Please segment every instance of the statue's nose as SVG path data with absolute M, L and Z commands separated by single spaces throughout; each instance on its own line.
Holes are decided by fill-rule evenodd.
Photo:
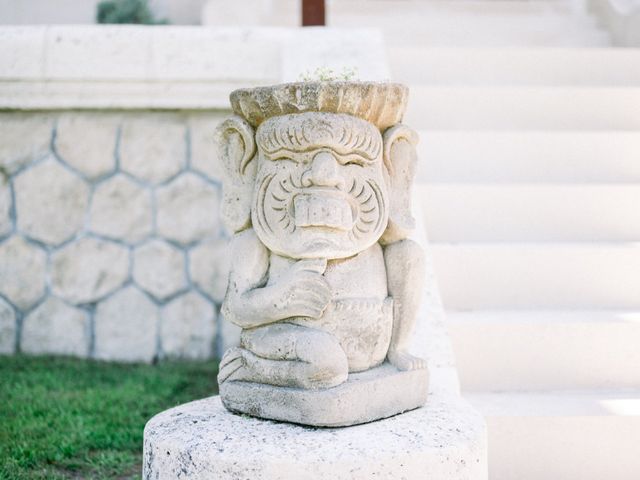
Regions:
M 339 165 L 334 155 L 329 152 L 324 151 L 318 153 L 314 156 L 309 169 L 305 171 L 302 177 L 302 183 L 304 187 L 317 186 L 335 187 L 342 188 L 344 185 L 344 180 L 340 174 L 339 169 Z

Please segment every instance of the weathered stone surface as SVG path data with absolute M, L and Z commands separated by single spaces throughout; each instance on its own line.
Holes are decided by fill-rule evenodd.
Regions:
M 15 178 L 14 183 L 18 229 L 30 237 L 52 245 L 60 244 L 73 236 L 82 228 L 88 203 L 89 191 L 88 185 L 78 176 L 63 167 L 52 157 L 42 163 L 22 173 Z
M 219 333 L 220 331 L 218 348 L 220 349 L 217 353 L 218 357 L 222 357 L 225 352 L 231 348 L 240 346 L 241 328 L 225 318 L 223 314 L 219 313 L 217 322 Z
M 53 122 L 51 117 L 40 113 L 28 114 L 19 114 L 11 112 L 0 114 L 0 168 L 10 174 L 18 170 L 32 161 L 42 158 L 49 153 L 53 128 Z
M 188 244 L 201 239 L 216 232 L 218 227 L 219 207 L 218 192 L 216 188 L 194 174 L 188 173 L 182 175 L 167 185 L 157 189 L 157 228 L 159 233 L 165 237 L 183 244 Z
M 26 353 L 35 354 L 56 354 L 86 357 L 89 352 L 89 319 L 87 313 L 77 308 L 68 305 L 56 297 L 50 297 L 24 318 L 21 339 L 21 350 Z
M 218 479 L 286 480 L 291 479 L 320 480 L 367 480 L 371 479 L 400 480 L 444 479 L 451 480 L 487 479 L 487 469 L 485 437 L 486 433 L 481 416 L 475 412 L 460 397 L 432 396 L 426 406 L 398 416 L 350 428 L 313 429 L 240 416 L 226 411 L 217 396 L 185 404 L 159 414 L 147 423 L 144 434 L 143 479 L 166 480 L 184 477 L 193 480 Z
M 228 247 L 229 241 L 225 239 L 205 241 L 190 250 L 189 255 L 189 267 L 191 279 L 199 288 L 210 296 L 216 303 L 221 303 L 226 292 L 231 261 L 230 251 Z
M 152 201 L 150 191 L 142 187 L 123 175 L 116 175 L 98 186 L 95 191 L 93 196 L 90 215 L 90 227 L 93 232 L 109 237 L 122 240 L 131 243 L 135 243 L 143 239 L 150 234 L 153 228 L 152 209 Z
M 429 370 L 423 369 L 400 371 L 388 362 L 378 367 L 359 373 L 352 373 L 347 381 L 331 389 L 300 389 L 241 381 L 226 381 L 220 387 L 220 393 L 224 406 L 234 412 L 253 415 L 263 418 L 308 425 L 331 427 L 367 423 L 380 418 L 385 418 L 420 407 L 427 401 Z
M 155 184 L 165 181 L 178 173 L 186 164 L 186 127 L 179 121 L 169 117 L 159 116 L 155 118 L 139 118 L 126 121 L 123 126 L 120 144 L 120 165 L 123 170 L 145 181 Z
M 7 297 L 14 305 L 24 310 L 34 305 L 45 293 L 46 253 L 38 247 L 28 243 L 21 237 L 14 236 L 0 244 L 0 293 Z
M 51 264 L 51 277 L 53 293 L 74 304 L 81 304 L 94 302 L 114 291 L 121 286 L 128 277 L 129 265 L 129 252 L 127 248 L 111 242 L 90 238 L 83 238 L 66 246 L 52 255 Z
M 12 221 L 10 215 L 12 200 L 10 187 L 8 179 L 1 174 L 0 175 L 0 236 L 5 235 L 11 231 L 12 227 Z
M 158 299 L 163 300 L 183 289 L 187 286 L 184 262 L 184 255 L 180 250 L 164 241 L 160 240 L 154 240 L 137 248 L 134 252 L 134 258 L 133 277 L 138 285 Z
M 205 175 L 212 180 L 222 182 L 223 168 L 219 161 L 215 140 L 215 129 L 218 123 L 222 120 L 220 117 L 209 114 L 204 115 L 194 115 L 189 118 L 190 135 L 191 143 L 191 167 Z
M 174 299 L 161 310 L 160 330 L 162 350 L 164 355 L 168 357 L 179 358 L 204 359 L 212 357 L 216 330 L 215 319 L 215 312 L 212 304 L 200 295 L 194 292 L 190 292 Z
M 58 155 L 67 163 L 91 179 L 96 179 L 115 170 L 115 150 L 119 120 L 116 116 L 106 114 L 73 112 L 62 115 L 58 120 L 55 141 L 55 148 Z
M 16 316 L 13 307 L 7 303 L 7 302 L 0 298 L 0 354 L 11 354 L 15 351 L 17 327 L 16 322 Z
M 134 361 L 150 362 L 156 354 L 159 308 L 137 288 L 129 286 L 101 302 L 96 309 L 95 320 L 95 357 L 104 360 Z
M 223 308 L 225 318 L 242 328 L 239 346 L 224 353 L 217 376 L 224 405 L 233 410 L 267 418 L 319 426 L 349 425 L 376 420 L 424 404 L 428 374 L 425 360 L 408 351 L 421 297 L 425 266 L 422 248 L 407 237 L 415 225 L 410 209 L 410 191 L 415 171 L 417 134 L 400 123 L 406 107 L 408 89 L 400 84 L 360 82 L 309 82 L 237 90 L 230 95 L 235 115 L 224 121 L 217 131 L 220 158 L 225 169 L 223 218 L 233 232 L 230 276 Z M 390 370 L 379 366 L 388 360 Z

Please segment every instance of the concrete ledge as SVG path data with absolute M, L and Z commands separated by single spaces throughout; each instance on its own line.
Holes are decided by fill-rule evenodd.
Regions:
M 0 28 L 0 109 L 55 109 L 78 108 L 230 109 L 228 95 L 233 89 L 298 80 L 301 73 L 320 67 L 339 69 L 356 68 L 362 80 L 378 80 L 389 78 L 381 35 L 374 30 L 274 28 L 221 28 L 119 25 L 115 26 L 12 26 Z
M 486 479 L 485 429 L 482 419 L 461 397 L 431 395 L 425 407 L 384 420 L 358 426 L 338 429 L 319 429 L 279 423 L 232 414 L 225 409 L 217 396 L 189 403 L 166 411 L 151 419 L 145 428 L 143 479 L 188 478 L 192 480 L 207 479 L 297 480 L 353 480 L 374 478 L 415 480 L 426 478 L 448 480 Z

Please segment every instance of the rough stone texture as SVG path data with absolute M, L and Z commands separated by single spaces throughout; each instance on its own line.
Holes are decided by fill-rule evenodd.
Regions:
M 218 156 L 215 140 L 215 129 L 221 118 L 217 116 L 207 115 L 193 115 L 189 118 L 189 122 L 191 145 L 191 167 L 195 170 L 205 175 L 212 180 L 222 182 L 223 169 Z
M 89 317 L 86 312 L 68 305 L 56 297 L 50 297 L 25 317 L 23 323 L 21 339 L 21 350 L 26 353 L 35 354 L 52 354 L 69 355 L 81 357 L 86 357 L 89 352 Z
M 12 229 L 12 222 L 10 214 L 12 203 L 11 191 L 8 179 L 1 174 L 0 175 L 0 237 L 9 233 Z
M 134 258 L 133 277 L 138 285 L 158 299 L 163 300 L 173 295 L 179 291 L 187 287 L 187 281 L 184 264 L 184 254 L 175 247 L 162 240 L 154 240 L 137 248 L 134 252 Z
M 212 397 L 182 405 L 159 414 L 147 423 L 144 434 L 143 475 L 144 480 L 166 480 L 185 477 L 193 480 L 218 479 L 287 480 L 291 479 L 320 480 L 368 480 L 374 478 L 397 480 L 445 479 L 450 480 L 482 480 L 487 478 L 485 429 L 481 417 L 458 397 L 431 395 L 425 407 L 384 420 L 347 428 L 310 428 L 235 415 L 225 410 L 219 397 Z
M 82 228 L 88 203 L 89 189 L 87 184 L 78 176 L 63 167 L 52 157 L 42 163 L 22 173 L 14 180 L 18 229 L 27 235 L 37 240 L 54 245 L 60 244 L 72 237 Z
M 153 228 L 151 193 L 123 175 L 116 175 L 97 187 L 92 198 L 90 217 L 90 227 L 93 232 L 109 237 L 132 243 L 138 242 L 150 234 Z
M 114 291 L 121 286 L 128 277 L 129 263 L 129 252 L 127 248 L 111 242 L 90 238 L 84 238 L 66 246 L 52 255 L 51 262 L 51 278 L 53 292 L 71 303 L 80 304 L 94 302 Z
M 186 165 L 186 128 L 182 123 L 167 117 L 159 116 L 155 118 L 143 118 L 127 120 L 123 125 L 120 146 L 120 165 L 123 170 L 142 180 L 155 184 L 165 181 L 178 173 Z
M 230 409 L 267 418 L 319 426 L 361 424 L 414 408 L 426 401 L 428 371 L 425 359 L 408 352 L 420 302 L 424 272 L 424 253 L 419 245 L 407 237 L 416 225 L 410 210 L 411 187 L 415 173 L 417 133 L 401 124 L 409 90 L 400 84 L 360 82 L 309 82 L 236 90 L 230 96 L 235 114 L 218 127 L 219 155 L 225 168 L 223 217 L 232 232 L 230 278 L 223 306 L 224 317 L 242 328 L 239 347 L 227 351 L 221 360 L 218 377 L 223 404 Z M 391 370 L 377 368 L 387 360 Z
M 189 261 L 190 275 L 192 280 L 201 290 L 207 294 L 217 303 L 221 303 L 226 292 L 231 261 L 231 253 L 228 247 L 229 240 L 225 239 L 205 241 L 190 250 L 189 255 Z
M 198 293 L 190 292 L 175 298 L 161 310 L 160 330 L 161 342 L 163 354 L 168 357 L 176 358 L 206 359 L 212 356 L 216 331 L 215 318 L 215 312 L 212 305 Z
M 385 418 L 420 407 L 426 402 L 428 389 L 428 370 L 424 369 L 401 371 L 387 362 L 378 367 L 359 373 L 350 374 L 347 381 L 333 388 L 316 390 L 279 387 L 243 381 L 227 381 L 220 386 L 220 395 L 225 407 L 232 411 L 256 416 L 263 418 L 290 422 L 299 424 L 329 427 L 344 426 L 371 422 L 378 419 Z
M 30 308 L 44 295 L 45 289 L 46 255 L 44 251 L 37 247 L 28 243 L 21 237 L 14 236 L 0 244 L 0 293 L 10 300 L 14 305 L 23 310 Z
M 17 327 L 16 322 L 16 316 L 13 307 L 4 300 L 0 298 L 0 354 L 11 354 L 15 351 Z
M 0 168 L 7 173 L 12 174 L 32 161 L 42 158 L 50 152 L 53 124 L 52 119 L 49 115 L 38 115 L 7 113 L 1 113 L 0 118 Z
M 93 180 L 112 172 L 115 168 L 115 150 L 119 120 L 116 116 L 92 113 L 81 113 L 75 112 L 62 115 L 58 120 L 55 139 L 55 148 L 58 155 L 68 164 Z
M 95 315 L 95 358 L 105 360 L 136 361 L 149 362 L 153 359 L 157 352 L 158 307 L 137 288 L 129 286 L 103 301 L 98 305 Z
M 239 346 L 241 333 L 242 329 L 225 318 L 221 311 L 218 317 L 218 327 L 220 334 L 217 355 L 220 358 L 228 349 Z
M 168 239 L 184 244 L 189 244 L 211 234 L 217 229 L 219 222 L 219 207 L 218 192 L 216 188 L 194 174 L 185 173 L 167 185 L 157 189 L 157 228 L 159 233 Z

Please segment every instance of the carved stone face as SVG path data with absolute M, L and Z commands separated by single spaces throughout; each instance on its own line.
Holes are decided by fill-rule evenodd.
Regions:
M 253 227 L 260 240 L 271 250 L 278 254 L 295 258 L 345 258 L 356 254 L 377 242 L 385 230 L 389 213 L 386 172 L 382 162 L 383 145 L 382 136 L 375 126 L 361 119 L 345 114 L 310 112 L 276 117 L 266 120 L 259 126 L 256 136 L 258 162 L 251 216 Z

